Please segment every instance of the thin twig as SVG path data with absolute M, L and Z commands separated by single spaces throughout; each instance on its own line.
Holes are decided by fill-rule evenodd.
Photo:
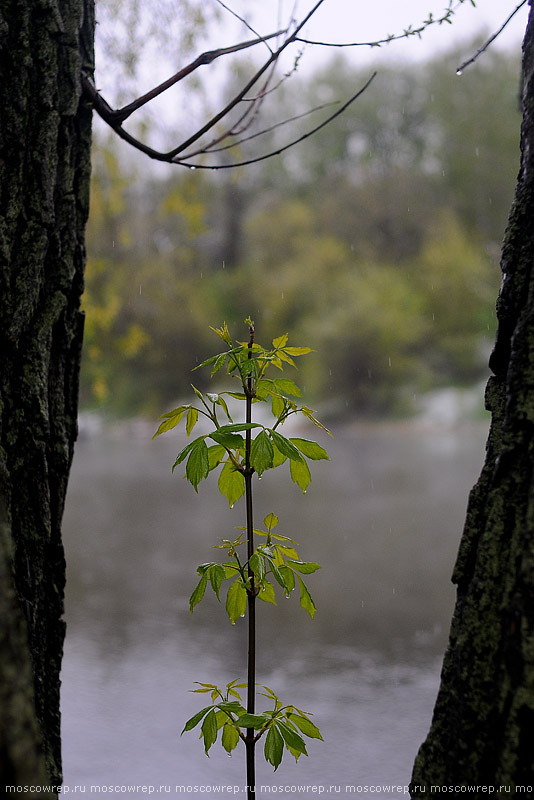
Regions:
M 254 28 L 242 17 L 236 12 L 224 3 L 223 0 L 216 0 L 216 2 L 248 28 L 253 34 L 259 38 L 262 38 Z M 269 46 L 266 41 L 264 42 L 271 53 L 273 52 L 270 46 Z
M 456 11 L 467 0 L 460 0 L 453 6 L 452 0 L 449 0 L 449 4 L 444 14 L 440 17 L 434 18 L 431 13 L 428 19 L 423 22 L 417 29 L 410 26 L 400 34 L 392 34 L 385 38 L 373 41 L 339 42 L 330 42 L 297 37 L 295 41 L 314 46 L 338 48 L 357 47 L 379 47 L 383 44 L 388 44 L 391 42 L 414 36 L 421 38 L 421 34 L 429 27 L 436 24 L 440 25 L 446 22 L 451 23 L 450 17 L 454 15 Z
M 217 148 L 213 147 L 217 142 L 207 146 L 201 152 L 211 154 L 228 150 L 266 134 L 278 128 L 298 120 L 332 105 L 338 105 L 338 100 L 333 102 L 317 106 L 302 113 L 278 122 L 260 131 L 250 135 L 223 147 Z M 189 158 L 199 153 L 195 153 L 185 157 Z M 241 134 L 243 131 L 239 131 Z
M 369 79 L 360 90 L 339 108 L 335 113 L 331 115 L 321 123 L 306 133 L 282 147 L 258 157 L 235 163 L 223 165 L 209 164 L 190 164 L 185 161 L 186 156 L 176 160 L 173 158 L 173 163 L 196 169 L 208 169 L 215 170 L 233 168 L 243 166 L 262 161 L 282 153 L 313 135 L 343 113 L 369 86 L 377 74 L 375 71 Z
M 466 67 L 475 62 L 482 53 L 493 43 L 506 27 L 514 16 L 527 2 L 527 0 L 522 0 L 501 26 L 485 43 L 474 55 L 459 66 L 457 70 L 457 74 L 460 74 Z
M 249 81 L 243 89 L 218 113 L 201 128 L 187 140 L 169 153 L 170 160 L 174 160 L 175 156 L 185 150 L 202 136 L 215 125 L 235 107 L 246 95 L 259 79 L 280 56 L 285 49 L 295 40 L 298 33 L 316 11 L 322 4 L 325 0 L 319 0 L 306 16 L 298 25 L 295 30 L 270 57 Z
M 112 119 L 120 125 L 135 111 L 189 75 L 199 67 L 204 65 L 208 65 L 221 56 L 236 52 L 254 46 L 267 40 L 278 36 L 286 31 L 278 31 L 267 36 L 223 48 L 206 52 L 198 56 L 195 60 L 185 67 L 180 70 L 171 77 L 156 87 L 122 108 L 112 112 Z
M 166 81 L 122 108 L 114 110 L 99 93 L 91 76 L 82 72 L 82 85 L 86 95 L 99 115 L 111 126 L 118 136 L 153 159 L 192 168 L 211 169 L 226 169 L 258 162 L 282 153 L 314 134 L 338 116 L 366 90 L 376 74 L 375 72 L 364 86 L 335 112 L 311 130 L 278 149 L 257 157 L 230 164 L 191 164 L 190 159 L 196 156 L 228 150 L 326 106 L 324 105 L 273 125 L 259 132 L 238 140 L 224 147 L 216 148 L 219 143 L 231 137 L 239 136 L 248 130 L 256 117 L 265 98 L 274 89 L 269 87 L 279 58 L 288 46 L 299 40 L 298 34 L 325 0 L 318 0 L 302 20 L 295 24 L 293 32 L 287 35 L 293 23 L 293 18 L 288 27 L 268 36 L 203 53 L 192 62 Z M 160 152 L 148 146 L 123 129 L 122 124 L 132 113 L 190 74 L 200 66 L 210 63 L 221 56 L 251 47 L 283 34 L 287 36 L 275 52 L 267 45 L 271 55 L 241 90 L 230 100 L 226 106 L 186 140 L 169 152 Z M 248 107 L 226 131 L 195 151 L 180 155 L 224 118 L 241 102 L 250 103 Z M 247 94 L 269 70 L 270 71 L 256 97 L 247 98 Z M 216 0 L 245 24 L 255 33 L 251 27 L 220 0 Z

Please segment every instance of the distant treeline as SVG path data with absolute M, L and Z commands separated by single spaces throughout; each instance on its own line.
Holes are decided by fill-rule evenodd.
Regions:
M 299 378 L 311 401 L 351 414 L 392 413 L 406 408 L 413 393 L 448 384 L 468 385 L 484 376 L 495 329 L 494 305 L 500 280 L 499 255 L 519 162 L 518 56 L 490 50 L 458 78 L 459 53 L 426 62 L 377 66 L 378 75 L 366 93 L 329 126 L 280 157 L 234 171 L 187 171 L 169 166 L 166 179 L 119 168 L 116 143 L 98 142 L 95 152 L 85 307 L 87 318 L 82 404 L 122 413 L 159 413 L 187 392 L 191 379 L 202 388 L 205 378 L 189 370 L 217 344 L 208 326 L 226 321 L 238 339 L 246 316 L 255 318 L 260 343 L 286 331 L 296 346 L 301 340 L 318 352 L 303 365 Z M 298 75 L 269 99 L 278 119 L 326 102 L 348 98 L 373 69 L 358 70 L 338 57 L 319 73 Z M 274 130 L 264 148 L 309 127 L 309 120 L 300 120 L 291 126 Z

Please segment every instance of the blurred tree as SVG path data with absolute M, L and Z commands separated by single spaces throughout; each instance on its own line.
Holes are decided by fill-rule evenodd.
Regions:
M 354 130 L 369 131 L 370 140 L 360 155 L 329 143 L 345 140 L 343 117 L 291 156 L 294 171 L 289 176 L 275 162 L 221 176 L 188 172 L 162 181 L 139 173 L 120 179 L 111 141 L 95 152 L 94 198 L 90 237 L 95 244 L 88 269 L 86 307 L 89 313 L 83 400 L 125 412 L 156 411 L 188 387 L 183 347 L 192 347 L 195 355 L 207 345 L 201 322 L 203 308 L 212 308 L 215 316 L 233 323 L 252 312 L 273 335 L 282 327 L 298 332 L 318 350 L 317 369 L 306 364 L 308 391 L 331 401 L 330 380 L 320 380 L 321 358 L 335 339 L 349 336 L 353 367 L 339 372 L 340 408 L 377 413 L 399 408 L 415 392 L 446 383 L 473 383 L 485 374 L 487 354 L 495 323 L 493 310 L 498 272 L 494 257 L 499 234 L 496 215 L 492 231 L 463 213 L 473 192 L 472 182 L 489 185 L 494 163 L 512 164 L 516 148 L 509 118 L 487 138 L 484 158 L 465 163 L 466 180 L 447 180 L 444 160 L 437 165 L 436 141 L 477 135 L 480 109 L 476 102 L 466 103 L 460 134 L 445 112 L 435 116 L 436 106 L 451 104 L 447 96 L 467 84 L 445 80 L 440 102 L 427 87 L 428 75 L 441 70 L 442 57 L 425 65 L 399 65 L 393 71 L 399 84 L 414 91 L 413 121 L 405 120 L 403 134 L 396 125 L 411 114 L 396 95 L 396 82 L 376 84 L 382 91 L 361 97 L 362 119 L 353 117 Z M 383 102 L 398 108 L 390 113 L 393 128 L 380 138 L 405 156 L 375 154 L 375 125 Z M 377 291 L 383 279 L 372 270 L 395 272 L 396 295 L 376 294 L 375 301 L 392 305 L 379 313 L 362 299 L 372 283 Z M 504 73 L 503 96 L 516 98 L 515 55 L 498 58 L 495 69 Z M 338 60 L 327 72 L 330 97 L 345 91 L 335 80 L 357 81 L 349 65 L 344 73 Z M 395 318 L 399 335 L 389 348 L 385 370 L 377 346 L 390 335 L 378 328 L 390 326 Z M 328 84 L 302 78 L 307 104 L 319 102 Z M 493 209 L 504 208 L 513 182 L 511 166 L 503 176 Z M 159 301 L 166 313 L 149 315 L 149 299 L 160 279 L 166 288 Z M 484 76 L 483 86 L 499 82 L 491 69 Z M 422 124 L 417 146 L 406 142 Z M 358 311 L 357 323 L 347 326 L 351 308 Z M 410 312 L 401 318 L 397 296 Z M 312 156 L 300 169 L 301 150 Z M 329 324 L 313 324 L 317 314 Z M 178 305 L 189 312 L 176 315 Z M 115 189 L 108 181 L 116 173 Z

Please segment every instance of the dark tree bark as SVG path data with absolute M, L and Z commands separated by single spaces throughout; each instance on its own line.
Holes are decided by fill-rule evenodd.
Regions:
M 516 787 L 534 784 L 534 21 L 532 8 L 523 48 L 523 119 L 521 135 L 521 166 L 502 254 L 503 281 L 497 307 L 499 324 L 496 344 L 489 364 L 493 373 L 487 386 L 486 405 L 493 415 L 485 462 L 480 478 L 470 495 L 466 523 L 453 578 L 459 590 L 431 729 L 417 756 L 412 777 L 412 796 L 420 796 L 414 785 L 425 787 L 428 795 L 430 786 L 481 785 L 506 786 L 514 796 Z M 481 789 L 472 797 L 488 797 Z
M 83 328 L 80 306 L 85 258 L 84 236 L 89 194 L 91 109 L 81 97 L 81 69 L 93 70 L 94 0 L 3 0 L 0 10 L 0 618 L 0 784 L 50 783 L 57 786 L 61 780 L 59 680 L 65 626 L 62 619 L 65 566 L 60 529 L 66 489 L 76 433 L 78 378 Z

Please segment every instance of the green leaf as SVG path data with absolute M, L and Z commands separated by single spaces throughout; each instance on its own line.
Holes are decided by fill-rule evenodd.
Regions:
M 286 362 L 296 368 L 296 364 L 284 350 L 277 350 L 277 360 Z M 275 361 L 273 359 L 273 364 L 277 365 Z M 280 369 L 283 369 L 283 367 L 280 363 Z
M 232 342 L 226 322 L 224 322 L 222 328 L 216 328 L 209 326 L 211 330 L 215 332 L 224 342 L 231 346 L 232 346 Z
M 332 437 L 332 433 L 321 423 L 313 416 L 314 412 L 304 405 L 300 410 L 302 414 L 308 418 L 314 424 L 326 432 Z
M 308 589 L 298 574 L 297 577 L 300 587 L 300 605 L 310 616 L 313 619 L 316 612 L 316 608 L 314 604 Z
M 279 524 L 279 518 L 275 514 L 269 513 L 264 519 L 264 523 L 266 527 L 267 531 L 270 531 Z
M 209 706 L 202 709 L 187 721 L 181 733 L 181 736 L 185 732 L 193 729 L 213 707 Z
M 274 577 L 281 587 L 287 592 L 288 590 L 284 577 L 279 570 L 279 569 L 271 558 L 269 558 L 269 565 L 272 573 Z
M 288 340 L 288 335 L 287 333 L 283 335 L 274 339 L 273 339 L 272 343 L 274 348 L 277 349 L 284 347 Z
M 307 717 L 291 713 L 293 714 L 288 714 L 288 719 L 294 724 L 308 737 L 323 740 L 323 738 L 319 730 Z
M 269 581 L 265 580 L 264 581 L 257 596 L 262 601 L 271 603 L 276 605 L 275 594 L 274 587 Z
M 229 754 L 234 750 L 237 745 L 239 741 L 239 732 L 237 728 L 232 724 L 230 722 L 226 722 L 223 728 L 222 737 L 222 745 L 225 750 Z
M 209 576 L 212 587 L 216 595 L 218 600 L 220 600 L 219 594 L 222 583 L 226 578 L 226 572 L 223 566 L 216 564 L 211 567 L 209 571 Z
M 297 356 L 307 354 L 313 352 L 311 348 L 307 347 L 284 347 L 284 352 L 288 354 L 293 356 Z
M 292 444 L 290 440 L 283 436 L 275 430 L 269 429 L 269 432 L 276 447 L 282 454 L 293 460 L 303 462 L 303 459 L 298 449 Z
M 290 461 L 290 472 L 292 480 L 299 486 L 304 494 L 307 488 L 307 487 L 311 481 L 311 475 L 308 466 L 303 458 L 301 461 L 293 460 Z
M 216 373 L 224 366 L 226 360 L 227 354 L 225 353 L 221 353 L 214 359 L 213 364 L 211 371 L 210 377 L 213 378 Z
M 226 402 L 222 396 L 223 395 L 219 395 L 219 400 L 218 398 L 217 404 L 221 406 L 223 409 L 229 421 L 232 423 L 232 419 L 227 405 Z
M 160 419 L 164 420 L 159 426 L 156 432 L 152 438 L 153 439 L 157 436 L 172 429 L 178 425 L 182 418 L 188 406 L 181 406 L 161 416 Z
M 228 715 L 222 711 L 221 710 L 217 711 L 216 710 L 216 715 L 217 729 L 220 730 L 225 725 L 228 720 Z
M 245 614 L 247 606 L 247 592 L 240 578 L 230 584 L 228 591 L 226 602 L 226 610 L 233 626 L 237 620 Z
M 226 455 L 226 450 L 224 446 L 220 445 L 213 445 L 208 447 L 208 451 L 209 471 L 212 471 L 223 460 Z
M 224 711 L 226 711 L 237 714 L 239 716 L 247 711 L 238 701 L 223 701 L 219 703 L 218 702 L 217 707 Z M 243 688 L 247 686 L 247 684 L 236 684 L 237 688 Z
M 272 467 L 274 453 L 272 443 L 266 431 L 262 430 L 255 438 L 252 442 L 251 446 L 250 459 L 251 465 L 256 471 L 260 475 L 267 469 Z
M 284 565 L 279 568 L 279 569 L 284 581 L 287 597 L 290 593 L 294 589 L 295 585 L 295 574 L 288 567 Z
M 283 464 L 287 460 L 287 456 L 281 453 L 279 449 L 273 444 L 273 449 L 274 453 L 273 458 L 273 469 Z
M 200 603 L 204 595 L 208 580 L 207 573 L 205 573 L 201 576 L 200 580 L 192 594 L 189 601 L 190 609 L 191 614 L 195 606 Z
M 284 400 L 279 395 L 273 394 L 271 403 L 272 407 L 272 412 L 273 416 L 277 419 L 282 415 L 286 407 Z
M 254 574 L 259 584 L 263 582 L 266 572 L 265 562 L 265 558 L 258 554 L 259 553 L 254 553 L 251 557 L 249 563 L 250 568 Z
M 204 438 L 205 437 L 200 437 L 190 442 L 181 450 L 176 459 L 174 463 L 172 469 L 172 473 L 174 470 L 187 456 L 190 452 L 196 445 L 200 438 Z
M 258 715 L 246 713 L 239 718 L 238 723 L 239 727 L 248 728 L 253 728 L 258 730 L 262 728 L 269 719 L 270 718 L 263 714 Z
M 245 492 L 245 483 L 243 474 L 235 468 L 231 461 L 228 460 L 224 465 L 219 477 L 218 484 L 219 489 L 222 494 L 227 497 L 231 508 L 234 504 Z
M 321 565 L 315 562 L 304 562 L 299 560 L 291 559 L 287 562 L 288 566 L 296 570 L 302 574 L 311 574 L 321 568 Z
M 295 397 L 301 397 L 302 393 L 300 389 L 293 381 L 286 379 L 275 379 L 273 382 L 276 390 L 282 394 L 289 395 Z
M 258 423 L 235 423 L 222 426 L 218 429 L 218 433 L 228 433 L 237 432 L 260 427 L 264 427 Z
M 304 741 L 300 735 L 289 725 L 281 720 L 277 720 L 276 724 L 279 729 L 284 741 L 288 748 L 297 753 L 307 755 L 306 746 Z
M 315 442 L 306 439 L 291 437 L 290 440 L 298 449 L 305 456 L 313 460 L 330 460 L 326 451 L 319 445 Z
M 203 437 L 195 441 L 195 444 L 190 453 L 186 467 L 186 476 L 189 481 L 194 487 L 196 492 L 199 483 L 202 479 L 207 477 L 209 473 L 209 459 L 207 446 Z
M 232 433 L 220 429 L 209 434 L 210 438 L 222 445 L 229 450 L 238 450 L 244 446 L 244 442 L 243 437 L 238 434 Z
M 284 742 L 281 734 L 278 728 L 274 725 L 269 728 L 266 737 L 264 747 L 264 754 L 266 761 L 273 766 L 275 771 L 281 763 L 283 756 L 283 750 Z
M 211 364 L 214 363 L 221 354 L 217 355 L 215 355 L 205 360 L 199 364 L 195 367 L 194 367 L 192 371 L 195 371 L 200 368 Z
M 195 407 L 190 407 L 187 415 L 186 426 L 186 431 L 188 437 L 195 426 L 198 420 L 198 411 Z
M 213 707 L 205 717 L 201 729 L 202 735 L 204 739 L 205 754 L 209 755 L 209 750 L 216 740 L 217 738 L 218 729 L 215 709 Z

